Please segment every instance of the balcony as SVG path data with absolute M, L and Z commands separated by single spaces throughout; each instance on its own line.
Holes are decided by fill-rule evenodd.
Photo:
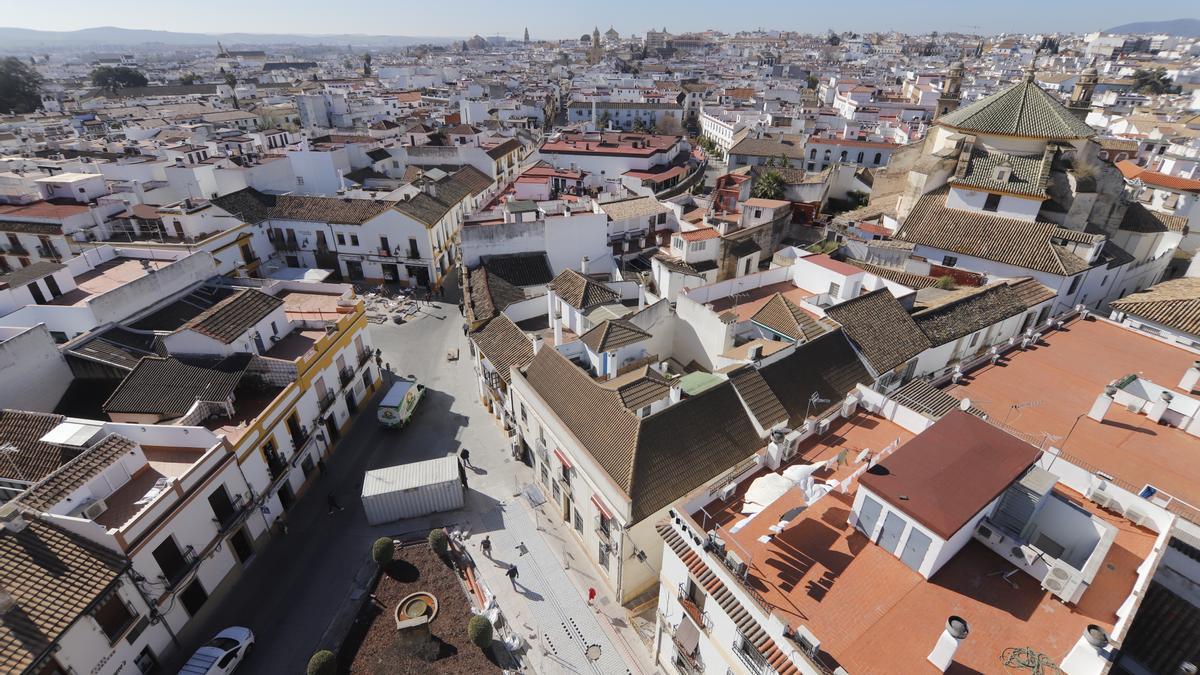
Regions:
M 358 352 L 358 367 L 360 368 L 369 363 L 373 357 L 374 353 L 369 347 L 365 347 Z
M 217 526 L 219 534 L 225 534 L 238 524 L 247 512 L 248 500 L 246 500 L 244 495 L 239 494 L 234 496 L 231 502 L 232 510 L 212 519 Z
M 677 637 L 673 637 L 672 640 L 675 646 L 677 655 L 674 660 L 674 664 L 677 670 L 684 675 L 703 675 L 705 672 L 704 664 L 699 655 L 699 651 L 698 646 L 690 651 L 681 643 Z
M 300 452 L 312 437 L 312 433 L 306 427 L 302 426 L 298 432 L 290 432 L 291 434 L 292 444 L 295 451 Z
M 684 584 L 680 584 L 677 597 L 680 604 L 686 613 L 696 626 L 707 632 L 711 630 L 712 622 L 708 614 L 690 597 Z
M 776 672 L 769 662 L 748 639 L 739 634 L 733 644 L 733 650 L 750 672 L 759 675 L 770 675 Z
M 344 389 L 354 380 L 354 369 L 348 366 L 346 366 L 339 371 L 339 378 L 340 386 Z
M 22 244 L 10 243 L 4 248 L 7 248 L 7 254 L 15 256 L 28 256 L 29 252 Z
M 267 468 L 272 482 L 276 481 L 286 474 L 287 470 L 287 463 L 276 453 L 267 453 Z
M 336 393 L 328 391 L 324 396 L 320 397 L 318 403 L 320 412 L 325 414 L 334 403 L 337 400 Z
M 183 564 L 170 572 L 159 575 L 159 578 L 164 582 L 169 590 L 173 590 L 178 587 L 181 583 L 199 563 L 200 559 L 196 554 L 193 546 L 189 545 L 181 553 L 182 562 Z

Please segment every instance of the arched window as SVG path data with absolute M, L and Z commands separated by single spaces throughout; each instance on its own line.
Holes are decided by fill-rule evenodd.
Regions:
M 815 159 L 816 157 L 817 152 L 815 148 L 814 148 L 810 150 L 810 159 Z
M 840 160 L 844 162 L 847 158 L 847 151 L 843 150 L 840 154 Z
M 872 162 L 876 165 L 877 165 L 881 164 L 882 156 L 880 152 L 876 152 L 874 156 L 874 161 Z
M 864 158 L 864 153 L 860 151 L 857 155 L 857 163 L 861 164 L 863 162 Z

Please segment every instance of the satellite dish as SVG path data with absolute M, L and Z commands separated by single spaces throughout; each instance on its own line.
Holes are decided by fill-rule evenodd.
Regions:
M 971 406 L 971 402 L 969 398 L 965 398 L 960 401 L 959 406 L 960 410 L 964 411 L 964 412 L 969 410 Z

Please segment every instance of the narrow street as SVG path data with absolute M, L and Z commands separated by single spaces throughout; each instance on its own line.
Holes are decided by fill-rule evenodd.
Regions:
M 546 515 L 539 516 L 520 493 L 529 477 L 528 468 L 511 458 L 499 426 L 480 406 L 460 314 L 450 298 L 446 302 L 423 305 L 417 319 L 403 325 L 371 324 L 372 340 L 394 375 L 386 375 L 384 391 L 393 377 L 415 377 L 428 388 L 411 424 L 401 431 L 382 430 L 375 421 L 375 401 L 370 401 L 327 462 L 329 475 L 318 477 L 288 513 L 289 535 L 277 537 L 255 559 L 179 656 L 184 659 L 206 638 L 229 625 L 247 625 L 255 631 L 258 645 L 243 669 L 249 673 L 300 673 L 354 587 L 374 571 L 369 556 L 370 543 L 379 536 L 422 537 L 433 526 L 459 527 L 469 532 L 468 548 L 476 559 L 483 581 L 494 593 L 511 626 L 529 643 L 524 662 L 536 672 L 653 673 L 650 654 L 624 619 L 623 609 L 607 597 L 581 549 L 566 534 L 556 534 Z M 363 474 L 368 469 L 440 457 L 464 447 L 471 451 L 470 491 L 465 509 L 374 527 L 367 525 L 359 497 Z M 493 538 L 496 564 L 479 553 L 478 542 L 487 533 Z M 518 563 L 520 574 L 516 588 L 509 584 L 502 561 Z M 327 514 L 326 497 L 332 492 L 344 511 Z M 600 591 L 595 608 L 587 606 L 586 593 L 590 585 Z M 591 645 L 600 645 L 598 660 L 589 661 L 583 652 Z M 461 359 L 450 363 L 445 354 L 458 347 Z M 530 553 L 519 557 L 514 548 L 523 541 Z M 571 559 L 585 561 L 572 567 Z

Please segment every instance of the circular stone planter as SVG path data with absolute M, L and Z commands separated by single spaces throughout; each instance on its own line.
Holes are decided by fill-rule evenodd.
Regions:
M 425 592 L 416 592 L 405 597 L 398 603 L 395 612 L 395 620 L 397 630 L 414 627 L 420 625 L 429 623 L 436 617 L 438 609 L 437 599 L 432 594 Z

